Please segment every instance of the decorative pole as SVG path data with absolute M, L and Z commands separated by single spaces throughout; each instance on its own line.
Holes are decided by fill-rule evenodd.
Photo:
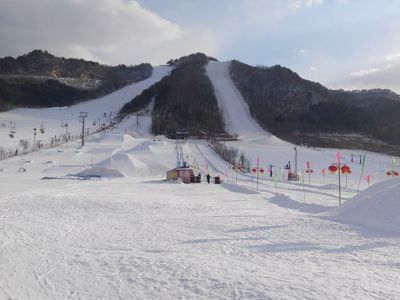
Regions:
M 339 206 L 341 206 L 341 171 L 340 162 L 341 156 L 339 152 L 337 152 L 336 157 L 337 157 L 338 171 L 339 172 L 338 177 L 339 175 L 338 180 L 338 184 L 339 188 L 338 186 L 339 192 Z

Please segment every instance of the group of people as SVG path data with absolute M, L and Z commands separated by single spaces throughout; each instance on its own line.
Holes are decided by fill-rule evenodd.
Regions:
M 206 178 L 208 185 L 210 182 L 211 177 L 209 173 L 207 173 Z M 201 182 L 201 173 L 198 174 L 199 182 Z

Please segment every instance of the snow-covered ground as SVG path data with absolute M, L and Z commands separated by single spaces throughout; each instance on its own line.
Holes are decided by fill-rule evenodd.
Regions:
M 0 161 L 0 299 L 307 299 L 400 299 L 399 275 L 400 225 L 397 217 L 400 213 L 398 194 L 400 188 L 399 179 L 388 180 L 384 174 L 391 166 L 391 157 L 367 152 L 365 175 L 372 175 L 372 187 L 362 178 L 361 192 L 355 197 L 361 168 L 356 155 L 351 163 L 350 154 L 365 154 L 359 151 L 340 151 L 352 169 L 347 188 L 343 187 L 343 206 L 337 207 L 337 177 L 327 173 L 324 179 L 320 171 L 335 161 L 337 149 L 315 149 L 298 147 L 299 169 L 304 171 L 308 160 L 315 171 L 309 183 L 307 175 L 304 183 L 281 180 L 280 168 L 294 157 L 293 145 L 282 141 L 261 130 L 246 131 L 257 126 L 246 112 L 246 107 L 227 77 L 227 64 L 215 64 L 207 69 L 214 86 L 220 86 L 217 96 L 221 105 L 236 101 L 235 111 L 224 110 L 226 120 L 233 115 L 243 116 L 239 119 L 231 118 L 230 128 L 241 137 L 241 141 L 231 143 L 255 162 L 258 156 L 263 169 L 273 164 L 273 172 L 277 171 L 277 187 L 269 174 L 261 175 L 258 192 L 254 175 L 233 172 L 230 165 L 220 159 L 204 141 L 187 141 L 181 144 L 185 160 L 199 167 L 203 174 L 221 175 L 225 181 L 221 184 L 180 184 L 163 181 L 166 171 L 174 167 L 176 162 L 176 143 L 163 137 L 154 137 L 149 134 L 150 117 L 142 116 L 136 126 L 136 117 L 127 118 L 113 129 L 88 137 L 86 145 L 81 148 L 78 141 L 54 148 Z M 22 121 L 17 129 L 29 133 L 34 122 L 59 122 L 58 109 L 33 111 L 18 115 L 21 110 L 9 112 L 31 122 L 26 130 Z M 102 99 L 68 108 L 77 113 L 82 110 L 103 113 Z M 142 81 L 125 92 L 127 101 L 147 86 Z M 116 111 L 122 102 L 107 109 Z M 165 68 L 158 79 L 169 71 Z M 1 143 L 9 137 L 0 138 Z
M 30 109 L 22 108 L 0 113 L 0 145 L 7 150 L 15 150 L 19 143 L 20 139 L 27 139 L 32 146 L 34 137 L 34 128 L 36 128 L 36 141 L 41 140 L 48 143 L 52 137 L 65 135 L 66 128 L 60 126 L 68 123 L 68 133 L 72 135 L 79 135 L 81 131 L 81 125 L 79 117 L 81 112 L 87 112 L 86 127 L 90 132 L 97 130 L 103 123 L 108 125 L 110 120 L 110 113 L 112 119 L 122 106 L 140 93 L 145 89 L 157 82 L 163 77 L 169 74 L 171 67 L 163 66 L 158 67 L 154 67 L 152 76 L 143 81 L 129 85 L 123 88 L 101 98 L 83 102 L 77 105 L 66 107 L 58 107 L 43 109 Z M 15 132 L 13 138 L 9 137 L 10 131 L 15 125 Z M 43 124 L 44 133 L 40 133 L 40 129 Z

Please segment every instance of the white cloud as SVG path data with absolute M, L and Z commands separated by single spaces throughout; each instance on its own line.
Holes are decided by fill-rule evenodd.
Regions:
M 355 77 L 361 77 L 372 74 L 380 72 L 384 69 L 380 68 L 370 68 L 368 69 L 361 70 L 355 71 L 350 73 L 350 76 Z
M 304 49 L 295 49 L 292 51 L 296 54 L 300 55 L 304 55 L 307 51 Z
M 400 53 L 394 53 L 392 54 L 386 55 L 385 58 L 387 61 L 395 61 L 400 60 Z
M 289 5 L 290 8 L 297 10 L 297 9 L 301 9 L 306 7 L 310 7 L 315 5 L 319 5 L 323 3 L 323 0 L 293 0 Z
M 97 60 L 109 64 L 150 62 L 156 64 L 164 63 L 169 59 L 193 52 L 202 51 L 210 55 L 215 55 L 217 50 L 217 39 L 213 31 L 206 28 L 187 29 L 171 22 L 140 6 L 138 2 L 133 0 L 37 0 L 33 1 L 17 0 L 0 0 L 0 38 L 2 45 L 0 52 L 0 56 L 22 54 L 35 49 L 45 49 L 54 54 L 69 57 L 81 57 L 87 59 Z
M 386 88 L 390 89 L 400 94 L 400 82 L 397 80 L 400 76 L 400 59 L 394 62 L 389 64 L 385 63 L 383 59 L 383 62 L 381 66 L 377 66 L 364 69 L 352 72 L 346 77 L 336 82 L 333 86 L 334 88 L 358 89 Z

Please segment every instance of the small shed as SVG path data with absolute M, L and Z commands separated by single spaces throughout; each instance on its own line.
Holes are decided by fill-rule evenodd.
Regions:
M 178 180 L 179 177 L 184 183 L 190 183 L 194 177 L 194 170 L 191 168 L 186 168 L 178 167 L 171 170 L 167 171 L 167 180 Z
M 167 174 L 167 180 L 177 180 L 178 176 L 178 173 L 175 167 L 174 169 L 167 171 L 166 176 Z

